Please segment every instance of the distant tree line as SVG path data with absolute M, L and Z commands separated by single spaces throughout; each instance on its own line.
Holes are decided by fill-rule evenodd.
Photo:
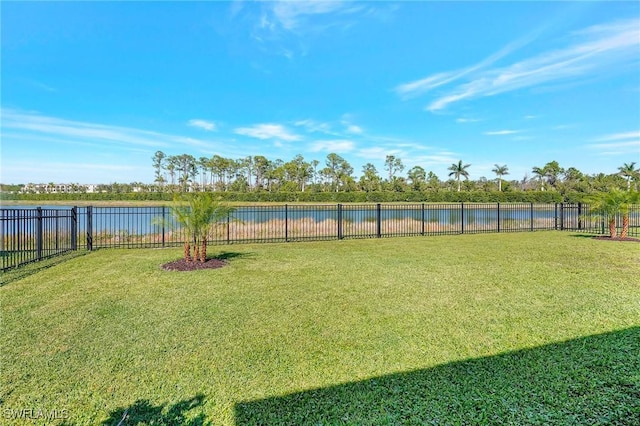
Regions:
M 585 174 L 573 167 L 563 168 L 554 160 L 541 167 L 532 167 L 532 177 L 525 176 L 520 180 L 504 180 L 509 173 L 508 165 L 496 165 L 492 170 L 496 178 L 482 177 L 476 180 L 469 180 L 469 165 L 461 160 L 447 168 L 450 172 L 445 180 L 419 166 L 415 166 L 402 175 L 405 167 L 401 159 L 393 155 L 387 155 L 384 164 L 384 178 L 372 163 L 365 164 L 359 177 L 354 176 L 354 169 L 347 160 L 335 153 L 329 153 L 323 163 L 317 160 L 306 161 L 302 155 L 297 155 L 288 162 L 279 159 L 272 161 L 263 156 L 249 156 L 238 159 L 227 158 L 216 155 L 210 158 L 204 157 L 197 158 L 188 154 L 167 156 L 163 151 L 157 151 L 152 159 L 156 189 L 176 191 L 258 192 L 262 191 L 271 192 L 368 192 L 387 191 L 394 192 L 427 191 L 538 191 L 579 192 L 586 193 L 604 191 L 613 188 L 636 189 L 640 180 L 640 171 L 634 162 L 621 166 L 618 173 L 607 175 L 603 173 L 591 175 Z
M 152 158 L 154 184 L 135 182 L 128 184 L 117 183 L 97 185 L 93 193 L 83 193 L 82 189 L 72 194 L 7 194 L 7 187 L 2 188 L 4 198 L 40 199 L 135 200 L 170 200 L 174 193 L 206 191 L 217 193 L 220 198 L 230 201 L 293 202 L 297 201 L 320 202 L 387 202 L 410 201 L 453 202 L 465 201 L 476 202 L 561 202 L 575 202 L 583 200 L 590 194 L 609 191 L 614 188 L 637 192 L 640 181 L 640 171 L 634 162 L 623 164 L 615 174 L 584 174 L 574 167 L 562 168 L 556 160 L 539 167 L 533 167 L 530 174 L 519 180 L 508 180 L 509 166 L 496 164 L 492 170 L 495 177 L 469 180 L 469 169 L 473 166 L 461 160 L 448 168 L 448 175 L 443 179 L 420 166 L 414 166 L 404 174 L 405 167 L 401 158 L 387 154 L 384 165 L 384 177 L 372 163 L 364 164 L 360 176 L 354 176 L 354 169 L 347 160 L 335 153 L 328 154 L 323 163 L 317 160 L 306 161 L 301 154 L 286 162 L 280 159 L 272 161 L 263 156 L 249 156 L 238 159 L 226 158 L 218 155 L 197 158 L 189 154 L 170 155 L 158 150 Z

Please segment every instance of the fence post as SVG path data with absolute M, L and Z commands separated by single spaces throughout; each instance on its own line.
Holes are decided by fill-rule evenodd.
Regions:
M 532 231 L 533 233 L 534 227 L 534 206 L 532 201 L 530 204 L 530 231 Z
M 554 203 L 554 230 L 558 230 L 558 202 Z
M 71 211 L 71 249 L 75 251 L 77 250 L 77 228 L 78 224 L 77 215 L 77 206 L 74 206 Z
M 560 229 L 561 231 L 564 230 L 564 203 L 560 203 Z
M 285 242 L 288 242 L 288 205 L 286 204 L 284 205 L 285 221 Z
M 166 207 L 164 206 L 163 205 L 161 210 L 162 212 L 162 238 L 161 236 L 162 247 L 165 247 L 165 235 L 166 215 Z
M 376 209 L 376 234 L 377 238 L 381 238 L 381 204 L 377 202 Z
M 582 230 L 582 204 L 580 201 L 578 204 L 578 230 Z
M 227 225 L 226 240 L 227 244 L 230 244 L 230 212 L 228 212 L 227 215 Z
M 421 235 L 424 236 L 425 234 L 425 205 L 426 204 L 422 203 L 421 208 L 421 217 L 422 221 L 421 230 Z
M 338 239 L 343 239 L 342 219 L 342 204 L 338 204 L 337 207 L 337 212 L 338 220 L 337 227 Z
M 498 201 L 497 206 L 497 231 L 499 234 L 500 230 L 500 204 Z
M 461 202 L 461 234 L 464 234 L 464 202 Z
M 92 206 L 87 206 L 86 209 L 86 247 L 88 251 L 93 251 L 93 232 L 92 228 L 93 220 L 92 210 Z
M 43 229 L 43 217 L 42 208 L 38 206 L 37 211 L 36 236 L 36 255 L 38 260 L 42 259 Z

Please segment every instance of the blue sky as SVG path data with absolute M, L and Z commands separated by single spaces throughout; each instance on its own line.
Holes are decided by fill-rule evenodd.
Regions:
M 372 162 L 383 177 L 385 155 L 400 157 L 407 170 L 417 164 L 446 180 L 448 167 L 459 160 L 470 163 L 470 178 L 494 178 L 493 164 L 508 165 L 511 179 L 520 179 L 533 168 L 554 160 L 587 173 L 615 173 L 621 164 L 640 160 L 640 2 L 251 2 L 1 2 L 1 183 L 56 182 L 99 183 L 153 181 L 152 156 L 157 149 L 171 155 L 242 157 L 253 154 L 288 161 L 298 154 L 324 162 L 327 154 L 334 151 L 349 161 L 359 177 L 363 164 Z

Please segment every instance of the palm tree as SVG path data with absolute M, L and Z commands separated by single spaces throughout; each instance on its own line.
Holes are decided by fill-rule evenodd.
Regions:
M 461 188 L 460 177 L 462 176 L 468 179 L 469 175 L 468 171 L 466 169 L 472 165 L 468 164 L 463 165 L 462 159 L 456 164 L 454 163 L 447 169 L 451 171 L 448 176 L 454 176 L 457 181 L 457 190 L 459 193 Z
M 216 224 L 229 217 L 235 209 L 213 199 L 210 193 L 199 192 L 201 193 L 188 194 L 182 198 L 174 198 L 174 204 L 171 208 L 171 213 L 176 222 L 183 227 L 185 231 L 184 254 L 184 260 L 188 262 L 192 261 L 191 252 L 191 244 L 193 244 L 193 260 L 202 262 L 206 262 L 207 252 L 207 234 L 212 225 Z
M 622 219 L 623 223 L 620 238 L 624 239 L 628 236 L 629 222 L 629 211 L 631 205 L 637 203 L 640 197 L 638 192 L 624 192 L 618 189 L 613 189 L 606 192 L 602 192 L 593 197 L 591 205 L 593 215 L 602 218 L 607 221 L 608 225 L 610 238 L 617 238 L 616 219 L 617 215 L 622 215 Z
M 544 184 L 544 179 L 547 174 L 545 168 L 535 167 L 533 167 L 532 172 L 539 181 L 541 186 L 541 191 L 545 191 Z
M 640 171 L 639 169 L 635 169 L 636 162 L 632 162 L 630 163 L 624 163 L 624 165 L 618 168 L 620 176 L 625 177 L 627 181 L 627 191 L 631 191 L 631 179 L 637 175 Z
M 495 164 L 495 168 L 491 170 L 497 175 L 498 179 L 499 186 L 499 190 L 501 193 L 502 180 L 502 176 L 509 174 L 507 165 L 500 166 L 497 164 Z

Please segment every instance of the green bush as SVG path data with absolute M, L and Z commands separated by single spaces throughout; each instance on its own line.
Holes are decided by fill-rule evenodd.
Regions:
M 581 193 L 567 193 L 563 195 L 557 191 L 496 192 L 475 191 L 471 192 L 435 191 L 418 191 L 396 192 L 388 191 L 366 192 L 288 192 L 284 191 L 272 192 L 261 191 L 255 192 L 229 192 L 215 192 L 222 201 L 233 202 L 264 202 L 287 203 L 303 202 L 324 203 L 380 203 L 403 202 L 419 203 L 424 202 L 445 202 L 452 203 L 467 202 L 478 203 L 501 202 L 521 202 L 544 203 L 569 202 L 573 203 L 584 202 L 587 194 Z M 72 193 L 50 194 L 0 194 L 0 200 L 37 201 L 169 201 L 173 200 L 173 194 L 168 192 L 137 192 L 133 193 Z

